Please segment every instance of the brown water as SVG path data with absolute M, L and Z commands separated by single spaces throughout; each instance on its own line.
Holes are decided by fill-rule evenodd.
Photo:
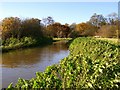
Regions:
M 7 53 L 2 54 L 2 64 L 0 63 L 1 68 L 2 66 L 2 88 L 6 88 L 11 82 L 15 83 L 19 77 L 22 78 L 27 79 L 31 79 L 29 78 L 35 77 L 35 72 L 38 71 L 44 71 L 47 66 L 58 63 L 60 60 L 61 59 L 65 57 L 69 54 L 69 52 L 66 45 L 65 46 L 65 42 L 56 42 L 51 45 L 46 46 L 42 47 L 32 48 L 20 50 L 18 50 Z

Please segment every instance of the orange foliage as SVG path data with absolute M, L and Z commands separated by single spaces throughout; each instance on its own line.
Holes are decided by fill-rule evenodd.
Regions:
M 80 32 L 79 33 L 79 35 L 88 36 L 94 36 L 98 28 L 97 27 L 92 25 L 93 24 L 87 23 L 79 23 L 81 24 L 77 24 L 76 27 L 76 31 Z
M 19 34 L 21 26 L 21 20 L 17 17 L 11 17 L 3 19 L 2 24 L 2 28 L 1 26 L 2 30 L 1 28 L 2 32 L 2 38 L 16 37 L 19 37 Z
M 55 23 L 47 26 L 47 30 L 50 36 L 55 37 L 67 37 L 70 31 L 70 30 L 69 26 L 63 25 L 62 25 L 59 23 Z

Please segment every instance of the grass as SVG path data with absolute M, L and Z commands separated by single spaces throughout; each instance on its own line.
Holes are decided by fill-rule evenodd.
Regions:
M 118 43 L 119 39 L 115 38 L 97 38 L 97 39 L 109 41 L 111 42 Z
M 54 41 L 58 41 L 65 40 L 71 40 L 73 38 L 53 38 Z

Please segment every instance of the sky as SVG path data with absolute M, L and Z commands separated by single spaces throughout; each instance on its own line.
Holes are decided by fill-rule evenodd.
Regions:
M 56 21 L 54 22 L 59 22 L 63 24 L 68 23 L 68 24 L 77 23 L 85 22 L 89 20 L 90 18 L 94 13 L 101 14 L 106 17 L 109 14 L 113 12 L 119 13 L 118 12 L 118 3 L 116 2 L 2 2 L 1 4 L 0 2 L 0 6 L 2 13 L 0 15 L 0 19 L 2 19 L 6 17 L 11 17 L 11 16 L 15 17 L 24 18 L 39 18 L 41 20 L 49 16 L 54 17 L 52 18 Z

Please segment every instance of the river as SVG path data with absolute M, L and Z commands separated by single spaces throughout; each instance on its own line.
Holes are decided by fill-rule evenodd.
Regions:
M 0 69 L 2 69 L 2 88 L 6 88 L 11 82 L 16 83 L 19 77 L 22 78 L 27 79 L 31 79 L 29 78 L 35 77 L 35 73 L 36 71 L 40 71 L 43 72 L 47 66 L 54 64 L 59 63 L 60 60 L 67 56 L 68 56 L 69 52 L 69 51 L 65 43 L 66 42 L 62 42 L 58 41 L 60 42 L 55 42 L 51 45 L 49 45 L 41 47 L 32 48 L 17 50 L 6 53 L 3 53 L 2 56 L 2 63 L 0 63 L 1 68 Z

